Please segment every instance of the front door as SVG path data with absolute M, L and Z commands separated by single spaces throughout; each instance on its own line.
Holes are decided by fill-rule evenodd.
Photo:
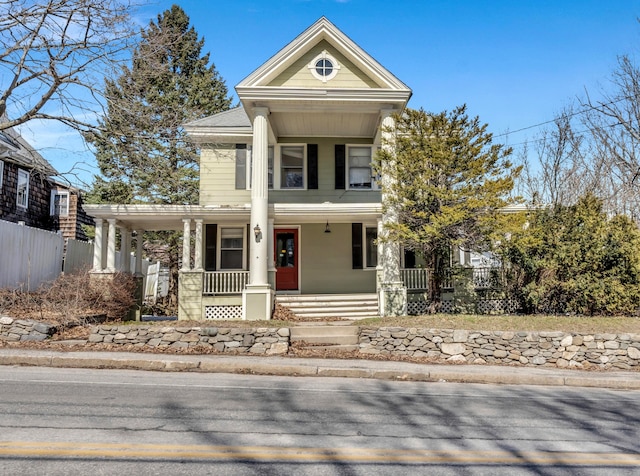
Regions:
M 298 229 L 276 229 L 274 242 L 275 246 L 276 276 L 276 290 L 298 290 Z

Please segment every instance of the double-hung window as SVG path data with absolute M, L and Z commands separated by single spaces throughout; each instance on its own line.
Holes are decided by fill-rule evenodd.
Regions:
M 371 159 L 372 159 L 372 148 L 369 146 L 351 146 L 347 148 L 348 188 L 356 190 L 369 190 L 374 188 Z
M 55 216 L 68 216 L 69 212 L 69 191 L 61 191 L 53 190 L 51 193 L 51 198 L 50 215 Z
M 231 270 L 235 269 L 240 270 L 244 268 L 244 257 L 243 248 L 245 231 L 244 228 L 239 227 L 237 228 L 222 228 L 220 235 L 220 270 Z
M 17 196 L 16 201 L 18 207 L 23 208 L 28 208 L 29 184 L 29 179 L 30 177 L 29 172 L 18 168 L 17 192 Z
M 299 189 L 304 188 L 304 170 L 305 148 L 304 146 L 282 146 L 280 149 L 280 189 Z

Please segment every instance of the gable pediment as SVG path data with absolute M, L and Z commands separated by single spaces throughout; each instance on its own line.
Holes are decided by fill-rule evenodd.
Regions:
M 259 88 L 295 88 L 312 89 L 316 88 L 347 89 L 376 89 L 405 91 L 410 95 L 410 89 L 325 18 L 323 17 L 315 23 L 237 85 L 236 89 L 241 98 L 244 90 Z M 310 67 L 311 62 L 324 52 L 336 60 L 340 69 L 334 78 L 325 82 L 313 76 Z

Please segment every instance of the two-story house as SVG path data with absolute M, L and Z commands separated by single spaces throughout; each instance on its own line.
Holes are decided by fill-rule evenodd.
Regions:
M 124 250 L 130 249 L 134 230 L 139 237 L 144 230 L 184 230 L 183 261 L 179 279 L 179 319 L 226 318 L 270 319 L 275 297 L 289 295 L 310 296 L 322 306 L 354 296 L 355 307 L 365 310 L 360 315 L 385 315 L 405 313 L 407 305 L 406 276 L 401 271 L 403 258 L 397 245 L 376 241 L 389 217 L 382 214 L 385 177 L 375 177 L 371 163 L 393 123 L 392 114 L 404 110 L 412 92 L 409 88 L 327 20 L 324 16 L 235 86 L 241 105 L 234 109 L 184 125 L 187 132 L 201 147 L 199 205 L 89 205 L 86 210 L 97 219 L 94 273 L 108 273 L 115 269 L 116 229 L 121 231 Z M 137 255 L 141 254 L 141 243 L 137 242 Z M 425 278 L 411 275 L 413 281 Z

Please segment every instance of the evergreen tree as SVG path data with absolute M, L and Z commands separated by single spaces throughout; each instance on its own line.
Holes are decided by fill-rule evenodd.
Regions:
M 492 142 L 492 136 L 477 118 L 470 119 L 466 113 L 466 105 L 449 112 L 433 113 L 409 109 L 395 116 L 395 127 L 391 132 L 391 143 L 385 144 L 377 156 L 377 170 L 385 179 L 383 186 L 385 213 L 395 214 L 397 218 L 385 226 L 386 236 L 381 239 L 399 242 L 405 249 L 415 251 L 424 258 L 427 267 L 432 270 L 430 293 L 433 310 L 437 309 L 451 251 L 455 246 L 480 251 L 487 250 L 509 230 L 509 221 L 500 210 L 515 201 L 508 197 L 521 168 L 512 166 L 508 159 L 512 150 Z
M 97 160 L 102 177 L 98 180 L 99 189 L 92 195 L 95 201 L 111 203 L 124 203 L 128 202 L 151 203 L 193 204 L 197 202 L 198 182 L 198 153 L 195 145 L 187 140 L 182 125 L 187 122 L 229 109 L 231 102 L 226 85 L 209 60 L 209 54 L 200 54 L 205 40 L 199 38 L 186 13 L 178 6 L 174 5 L 149 24 L 142 32 L 140 41 L 133 53 L 132 65 L 122 67 L 118 78 L 106 80 L 107 114 L 101 118 L 97 132 L 88 135 L 88 139 L 95 147 Z
M 100 120 L 98 131 L 87 135 L 87 140 L 94 145 L 101 176 L 97 177 L 92 191 L 87 196 L 94 203 L 195 204 L 198 200 L 198 182 L 199 168 L 197 147 L 187 139 L 182 124 L 229 109 L 231 102 L 226 85 L 210 62 L 209 54 L 201 55 L 204 40 L 199 38 L 188 17 L 180 7 L 173 5 L 142 31 L 140 42 L 134 50 L 131 67 L 122 67 L 117 78 L 106 81 L 107 114 Z M 170 267 L 169 295 L 159 311 L 174 314 L 177 304 L 177 281 L 182 239 L 181 233 L 167 232 L 145 233 L 145 250 L 148 256 Z

